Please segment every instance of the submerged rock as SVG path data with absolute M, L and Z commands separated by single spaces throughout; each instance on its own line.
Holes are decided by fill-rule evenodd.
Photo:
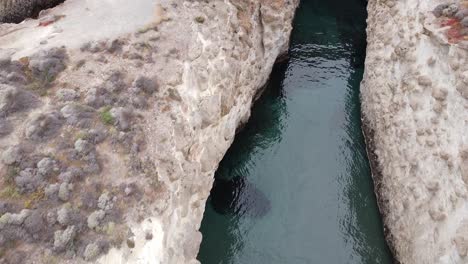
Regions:
M 221 214 L 236 214 L 257 217 L 261 217 L 267 214 L 271 209 L 271 204 L 267 197 L 244 177 L 238 176 L 230 180 L 220 179 L 216 179 L 211 192 L 211 203 L 216 211 Z

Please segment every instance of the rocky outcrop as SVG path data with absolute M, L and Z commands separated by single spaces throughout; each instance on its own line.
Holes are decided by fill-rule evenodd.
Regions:
M 15 263 L 79 263 L 89 261 L 101 263 L 194 263 L 202 237 L 198 231 L 217 165 L 232 142 L 238 126 L 248 120 L 253 100 L 268 78 L 276 58 L 287 51 L 289 36 L 297 0 L 219 1 L 187 1 L 69 0 L 56 8 L 42 12 L 37 20 L 27 20 L 20 24 L 0 24 L 0 174 L 0 260 Z
M 387 239 L 398 262 L 406 264 L 421 263 L 468 263 L 468 237 L 467 146 L 466 132 L 468 128 L 467 101 L 466 93 L 468 68 L 467 59 L 466 26 L 462 23 L 468 7 L 464 1 L 443 4 L 439 1 L 404 0 L 400 1 L 388 0 L 384 1 L 370 0 L 368 4 L 368 44 L 364 78 L 361 85 L 361 93 L 363 120 L 363 129 L 366 135 L 377 197 L 384 222 Z

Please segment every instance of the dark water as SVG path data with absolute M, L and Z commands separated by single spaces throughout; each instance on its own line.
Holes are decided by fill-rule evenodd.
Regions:
M 384 240 L 363 139 L 360 128 L 359 84 L 362 77 L 365 52 L 365 1 L 355 0 L 303 0 L 296 16 L 290 51 L 290 61 L 275 67 L 268 89 L 254 107 L 250 121 L 243 131 L 239 134 L 223 160 L 216 175 L 216 183 L 207 204 L 201 229 L 204 237 L 199 255 L 202 264 L 236 264 L 357 263 L 391 263 L 392 259 Z

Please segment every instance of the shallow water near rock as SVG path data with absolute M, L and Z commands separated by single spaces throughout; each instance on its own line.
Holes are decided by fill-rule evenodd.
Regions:
M 238 264 L 253 263 L 392 263 L 392 258 L 384 239 L 382 226 L 376 202 L 360 124 L 359 85 L 362 78 L 365 53 L 365 1 L 355 0 L 310 0 L 302 2 L 297 12 L 291 44 L 289 61 L 276 66 L 267 89 L 254 107 L 248 124 L 239 134 L 223 160 L 216 174 L 217 182 L 231 182 L 227 189 L 232 194 L 222 195 L 213 191 L 207 205 L 201 228 L 203 239 L 198 258 L 202 264 L 234 263 Z M 226 196 L 233 198 L 227 203 Z

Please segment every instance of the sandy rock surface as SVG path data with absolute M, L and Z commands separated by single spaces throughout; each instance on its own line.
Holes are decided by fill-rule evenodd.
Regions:
M 468 168 L 468 137 L 468 96 L 467 25 L 463 24 L 468 11 L 467 1 L 405 0 L 401 1 L 389 0 L 382 1 L 370 0 L 368 7 L 368 44 L 364 78 L 361 87 L 363 121 L 380 209 L 383 215 L 387 238 L 397 261 L 407 264 L 468 263 Z
M 202 237 L 198 231 L 218 163 L 232 142 L 237 128 L 248 120 L 253 99 L 268 78 L 276 58 L 287 50 L 292 20 L 298 0 L 219 1 L 117 0 L 69 0 L 55 8 L 42 12 L 37 20 L 29 19 L 19 24 L 0 24 L 0 263 L 80 263 L 89 261 L 103 263 L 194 263 Z

